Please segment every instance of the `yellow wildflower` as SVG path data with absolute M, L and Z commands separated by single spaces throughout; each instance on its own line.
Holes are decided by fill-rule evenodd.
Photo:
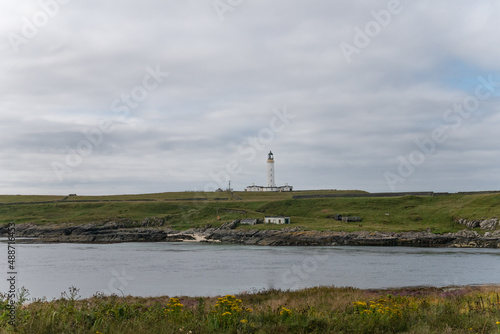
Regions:
M 280 315 L 287 315 L 287 316 L 292 314 L 292 311 L 291 310 L 286 308 L 282 306 L 282 310 L 280 311 Z

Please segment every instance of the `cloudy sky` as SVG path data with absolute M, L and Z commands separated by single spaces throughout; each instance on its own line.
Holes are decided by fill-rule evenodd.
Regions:
M 398 1 L 194 0 L 99 1 L 94 0 L 3 0 L 0 5 L 0 194 L 114 194 L 213 189 L 216 185 L 226 187 L 229 178 L 236 191 L 254 183 L 265 186 L 267 152 L 274 151 L 277 184 L 289 183 L 296 189 L 361 189 L 374 192 L 397 191 L 459 191 L 500 189 L 500 22 L 500 2 L 493 0 Z

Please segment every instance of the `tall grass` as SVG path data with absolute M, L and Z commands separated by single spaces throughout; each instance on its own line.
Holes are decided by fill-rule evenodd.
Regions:
M 0 333 L 196 333 L 441 333 L 500 333 L 500 291 L 499 287 L 463 288 L 452 290 L 430 288 L 371 291 L 348 288 L 318 287 L 297 291 L 286 291 L 272 290 L 210 298 L 170 297 L 144 298 L 95 295 L 91 298 L 79 300 L 77 289 L 72 288 L 62 298 L 50 302 L 43 300 L 34 301 L 25 306 L 18 305 L 15 326 L 8 325 L 5 295 L 0 300 Z

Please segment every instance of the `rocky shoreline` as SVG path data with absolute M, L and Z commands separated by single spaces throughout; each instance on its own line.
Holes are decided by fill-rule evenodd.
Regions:
M 500 248 L 500 230 L 480 234 L 475 231 L 465 229 L 455 233 L 434 234 L 429 231 L 421 232 L 362 232 L 306 231 L 299 227 L 290 227 L 277 230 L 259 230 L 235 229 L 237 223 L 233 222 L 224 224 L 219 228 L 209 227 L 178 231 L 160 226 L 155 226 L 154 222 L 143 223 L 139 226 L 134 226 L 129 223 L 112 221 L 105 223 L 90 223 L 82 225 L 36 225 L 28 223 L 17 224 L 15 234 L 18 243 L 110 243 L 133 242 L 190 242 L 225 243 L 251 245 L 292 246 L 398 246 L 425 247 L 485 248 Z M 7 226 L 1 226 L 0 231 L 0 237 L 7 237 Z

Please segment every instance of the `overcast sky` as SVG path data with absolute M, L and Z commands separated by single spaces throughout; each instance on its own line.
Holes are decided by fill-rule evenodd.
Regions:
M 459 191 L 500 189 L 500 2 L 493 0 L 398 1 L 252 0 L 143 0 L 58 0 L 32 1 L 3 0 L 0 4 L 0 194 L 113 194 L 197 190 L 227 187 L 228 178 L 236 191 L 250 184 L 265 185 L 267 152 L 274 151 L 277 185 L 288 183 L 296 189 L 360 189 L 375 192 L 398 191 Z

